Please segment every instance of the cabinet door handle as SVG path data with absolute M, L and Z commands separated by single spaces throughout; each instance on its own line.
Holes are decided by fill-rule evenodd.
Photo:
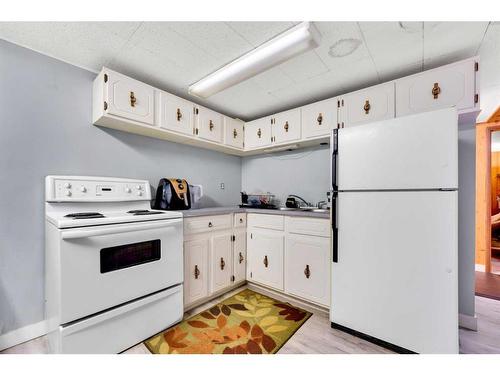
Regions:
M 223 270 L 224 270 L 225 264 L 225 262 L 222 256 L 220 259 L 220 269 Z
M 284 126 L 285 132 L 288 132 L 289 128 L 289 126 L 288 121 L 286 121 Z
M 369 100 L 366 100 L 363 108 L 365 112 L 365 114 L 369 114 L 370 108 L 371 110 L 371 104 L 370 106 Z
M 433 86 L 432 91 L 431 90 L 434 99 L 438 99 L 438 97 L 441 92 L 441 88 L 439 87 L 439 83 L 435 82 Z
M 209 122 L 209 130 L 212 131 L 214 127 L 214 125 L 211 119 Z
M 241 252 L 239 252 L 239 263 L 241 264 L 244 260 L 244 258 Z
M 261 138 L 262 133 L 260 127 L 257 132 L 258 138 Z
M 305 275 L 307 279 L 309 279 L 311 274 L 310 271 L 309 265 L 306 265 L 304 272 Z
M 177 121 L 180 121 L 182 117 L 182 112 L 181 114 L 180 108 L 177 108 L 176 114 L 177 118 Z
M 130 94 L 130 103 L 131 107 L 135 107 L 136 102 L 137 100 L 133 91 L 131 91 Z
M 267 254 L 264 258 L 263 262 L 266 268 L 267 268 L 269 263 L 268 264 L 268 259 Z
M 213 227 L 213 226 L 212 222 L 209 222 L 208 225 L 209 228 Z
M 197 265 L 195 265 L 194 270 L 194 275 L 195 279 L 198 279 L 200 275 L 200 273 L 199 269 Z
M 236 129 L 233 129 L 233 138 L 237 138 L 237 136 L 238 134 Z
M 317 118 L 318 125 L 322 125 L 323 117 L 322 113 L 319 113 L 318 117 Z
M 239 221 L 241 223 L 243 223 L 243 218 L 240 218 Z

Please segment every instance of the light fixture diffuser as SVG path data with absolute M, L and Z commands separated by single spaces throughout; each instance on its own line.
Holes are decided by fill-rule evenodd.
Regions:
M 294 57 L 317 47 L 320 42 L 321 36 L 312 22 L 302 22 L 228 64 L 193 84 L 189 88 L 189 94 L 202 98 L 206 98 L 227 88 L 239 83 L 288 60 Z

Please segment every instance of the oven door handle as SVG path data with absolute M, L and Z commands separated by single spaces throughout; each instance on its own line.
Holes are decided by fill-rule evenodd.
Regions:
M 85 238 L 106 235 L 139 231 L 168 227 L 176 223 L 182 222 L 182 219 L 169 219 L 167 220 L 162 220 L 159 222 L 154 222 L 146 224 L 133 224 L 129 223 L 121 225 L 110 227 L 103 226 L 96 229 L 88 229 L 80 228 L 71 230 L 63 231 L 61 236 L 63 240 L 67 240 Z

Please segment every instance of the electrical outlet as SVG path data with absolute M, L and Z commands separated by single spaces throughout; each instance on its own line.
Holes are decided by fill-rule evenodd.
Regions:
M 225 184 L 226 183 L 222 182 L 220 184 L 220 189 L 223 190 L 225 189 Z

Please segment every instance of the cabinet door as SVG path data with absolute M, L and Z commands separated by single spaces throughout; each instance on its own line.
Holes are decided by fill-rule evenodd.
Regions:
M 475 60 L 469 60 L 427 71 L 402 79 L 396 80 L 396 112 L 397 116 L 401 116 L 414 113 L 433 110 L 446 107 L 455 106 L 460 110 L 472 109 L 476 106 L 475 99 Z
M 245 124 L 245 131 L 244 135 L 245 143 L 245 149 L 255 149 L 272 145 L 271 144 L 271 122 L 272 118 L 270 116 L 252 121 Z
M 107 93 L 106 97 L 107 113 L 150 125 L 154 125 L 154 88 L 150 86 L 120 74 L 112 71 L 107 71 L 107 81 L 106 85 Z
M 300 140 L 301 134 L 301 115 L 300 108 L 296 108 L 294 109 L 276 114 L 274 117 L 272 128 L 272 133 L 273 139 L 275 144 L 280 144 Z
M 313 138 L 325 136 L 329 136 L 331 130 L 337 126 L 338 98 L 331 98 L 302 107 L 301 112 L 302 138 Z
M 244 122 L 238 119 L 233 119 L 224 115 L 225 142 L 226 145 L 240 149 L 243 149 L 244 133 Z
M 231 285 L 232 267 L 232 251 L 231 234 L 227 232 L 219 234 L 213 234 L 211 241 L 211 255 L 210 259 L 211 271 L 211 282 L 210 293 L 212 294 Z
M 287 234 L 286 242 L 285 271 L 285 290 L 286 292 L 323 305 L 329 305 L 330 287 L 330 272 L 329 249 L 330 242 L 329 238 L 301 235 Z
M 209 242 L 209 236 L 203 239 L 184 241 L 184 304 L 188 305 L 198 300 L 208 296 L 208 286 L 209 282 L 208 275 L 208 264 Z
M 246 272 L 247 257 L 246 252 L 246 230 L 240 230 L 234 233 L 235 239 L 233 243 L 233 268 L 234 282 L 237 283 L 241 281 L 245 280 Z
M 219 143 L 222 143 L 223 129 L 223 119 L 221 114 L 204 107 L 199 106 L 197 109 L 197 135 L 201 138 Z
M 388 83 L 379 85 L 343 96 L 341 100 L 341 124 L 346 127 L 393 118 L 395 117 L 394 102 L 394 81 Z
M 194 107 L 193 103 L 165 92 L 159 92 L 160 99 L 159 102 L 159 123 L 160 127 L 183 134 L 189 135 L 193 135 L 194 123 L 194 112 L 193 114 Z
M 256 230 L 252 228 L 247 235 L 247 255 L 248 259 L 247 268 L 247 279 L 263 284 L 276 289 L 283 290 L 283 280 L 284 236 L 283 232 L 260 230 Z

